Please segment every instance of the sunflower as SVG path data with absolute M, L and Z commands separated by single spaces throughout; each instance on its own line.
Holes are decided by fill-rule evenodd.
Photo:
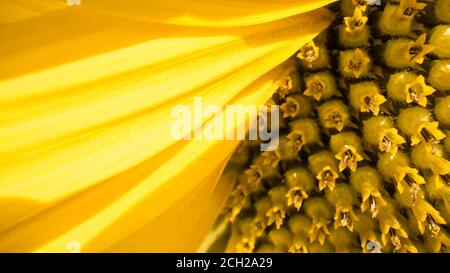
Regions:
M 97 252 L 138 251 L 155 252 L 196 251 L 231 193 L 235 180 L 241 173 L 231 169 L 224 171 L 225 163 L 240 159 L 230 157 L 240 141 L 177 140 L 171 137 L 172 109 L 178 105 L 193 106 L 195 97 L 201 97 L 204 104 L 214 104 L 224 108 L 227 104 L 263 105 L 280 86 L 294 69 L 291 58 L 300 47 L 309 42 L 332 21 L 332 13 L 321 8 L 333 0 L 243 0 L 227 1 L 223 0 L 157 1 L 81 0 L 79 5 L 68 5 L 65 0 L 12 0 L 0 1 L 0 61 L 0 252 Z M 204 117 L 198 124 L 206 126 L 222 116 Z M 245 202 L 245 190 L 230 195 L 240 202 Z M 282 207 L 272 208 L 274 215 L 282 211 Z M 246 237 L 246 250 L 250 245 L 252 237 Z

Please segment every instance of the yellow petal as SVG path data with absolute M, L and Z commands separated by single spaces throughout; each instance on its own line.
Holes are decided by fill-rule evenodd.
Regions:
M 67 7 L 67 5 L 61 1 L 51 0 L 40 1 L 28 0 L 10 0 L 6 1 L 0 1 L 0 26 L 17 22 L 25 20 L 58 10 Z
M 223 166 L 219 166 L 219 169 L 215 170 L 210 177 L 200 184 L 189 194 L 166 211 L 161 215 L 138 230 L 104 250 L 107 252 L 196 252 L 207 232 L 218 215 L 234 185 L 232 177 L 225 174 L 218 182 L 217 180 Z
M 313 10 L 326 5 L 336 0 L 267 0 L 263 1 L 253 0 L 234 0 L 231 2 L 227 0 L 201 0 L 185 1 L 181 0 L 169 1 L 149 0 L 145 1 L 137 0 L 128 0 L 125 6 L 121 0 L 91 0 L 83 2 L 83 7 L 94 8 L 113 11 L 154 21 L 180 25 L 219 26 L 232 26 L 255 25 L 274 21 Z
M 66 251 L 67 244 L 72 241 L 80 242 L 83 251 L 102 251 L 142 228 L 151 221 L 155 219 L 179 200 L 184 197 L 220 165 L 231 153 L 237 145 L 237 141 L 192 141 L 182 142 L 159 154 L 147 161 L 121 174 L 75 196 L 60 204 L 55 204 L 49 209 L 16 225 L 0 235 L 0 249 L 4 251 Z M 282 65 L 247 88 L 232 103 L 239 104 L 262 103 L 276 90 L 279 78 L 288 74 L 290 66 Z M 41 204 L 31 203 L 33 210 L 51 204 Z M 43 231 L 39 237 L 34 236 L 39 230 Z M 1 206 L 11 209 L 12 205 Z M 79 210 L 89 206 L 89 210 Z M 19 203 L 20 200 L 10 200 Z M 152 234 L 150 229 L 147 235 Z M 178 171 L 174 171 L 175 165 Z

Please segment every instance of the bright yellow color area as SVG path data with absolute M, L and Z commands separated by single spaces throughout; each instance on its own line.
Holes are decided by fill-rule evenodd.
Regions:
M 327 27 L 331 19 L 330 13 L 323 9 L 313 10 L 332 1 L 256 0 L 226 1 L 222 0 L 156 1 L 81 0 L 81 6 L 66 6 L 65 1 L 47 0 L 0 0 L 1 14 L 9 14 L 0 20 L 0 158 L 0 252 L 67 252 L 69 242 L 80 242 L 81 252 L 122 251 L 196 251 L 231 190 L 230 179 L 218 179 L 227 160 L 237 145 L 238 141 L 176 141 L 171 138 L 172 108 L 179 104 L 192 106 L 194 96 L 203 97 L 203 104 L 247 104 L 262 105 L 278 87 L 281 81 L 294 68 L 290 62 L 284 62 L 301 46 Z

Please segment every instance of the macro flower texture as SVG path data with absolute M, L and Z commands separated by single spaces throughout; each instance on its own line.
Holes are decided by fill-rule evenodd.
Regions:
M 423 1 L 311 0 L 127 0 L 0 0 L 0 186 L 0 252 L 379 252 L 450 252 L 450 0 Z M 261 149 L 268 140 L 245 138 L 196 138 L 198 131 L 227 117 L 201 113 L 181 138 L 173 138 L 174 110 L 180 106 L 195 109 L 200 97 L 203 105 L 215 105 L 221 109 L 231 105 L 266 105 L 279 109 L 280 115 L 271 114 L 279 133 L 275 149 Z M 222 137 L 254 121 L 248 116 L 217 133 Z

